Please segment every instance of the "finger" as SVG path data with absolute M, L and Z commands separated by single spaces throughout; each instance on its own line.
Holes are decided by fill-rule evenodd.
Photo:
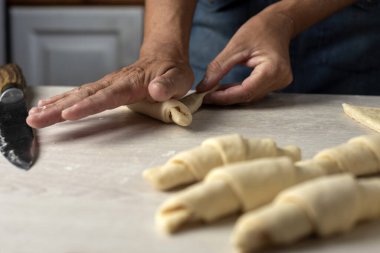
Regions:
M 50 104 L 54 103 L 70 95 L 73 91 L 72 89 L 71 91 L 61 94 L 45 99 L 42 99 L 38 101 L 38 107 L 46 106 Z
M 55 102 L 50 103 L 46 105 L 38 107 L 35 107 L 30 110 L 29 115 L 27 119 L 27 123 L 31 126 L 35 128 L 40 128 L 44 127 L 60 122 L 64 120 L 61 115 L 62 111 L 81 101 L 85 98 L 90 96 L 105 86 L 101 83 L 92 83 L 91 85 L 87 85 L 80 88 L 74 89 L 61 95 L 57 95 Z
M 41 128 L 60 122 L 64 121 L 63 120 L 61 116 L 61 111 L 54 105 L 48 105 L 50 106 L 46 106 L 35 108 L 35 110 L 39 110 L 38 111 L 34 113 L 30 113 L 26 120 L 26 121 L 31 127 L 36 128 Z
M 41 111 L 42 107 L 43 106 L 39 106 L 37 107 L 33 107 L 29 110 L 28 114 L 31 115 L 32 114 L 39 113 Z
M 107 110 L 116 108 L 122 105 L 131 104 L 135 103 L 144 99 L 147 95 L 146 88 L 142 85 L 132 85 L 131 80 L 125 79 L 116 81 L 110 86 L 103 88 L 105 89 L 100 90 L 91 96 L 87 97 L 79 102 L 68 108 L 62 111 L 62 118 L 66 120 L 75 120 L 83 118 L 88 116 L 94 114 Z
M 156 101 L 162 102 L 174 97 L 177 98 L 181 97 L 187 93 L 191 86 L 193 82 L 193 78 L 183 78 L 186 76 L 182 70 L 177 68 L 173 68 L 168 71 L 162 75 L 155 78 L 149 83 L 148 87 L 148 91 L 151 98 Z
M 242 51 L 234 53 L 228 49 L 224 49 L 208 66 L 206 70 L 205 76 L 204 78 L 197 87 L 197 92 L 204 92 L 211 89 L 218 84 L 219 81 L 236 65 L 240 63 L 248 60 L 250 56 L 250 51 Z
M 42 107 L 53 103 L 67 96 L 72 92 L 74 92 L 72 91 L 78 88 L 76 88 L 74 89 L 61 94 L 57 95 L 54 96 L 46 99 L 41 99 L 39 100 L 37 105 L 38 107 Z
M 242 103 L 246 103 L 254 101 L 259 99 L 265 96 L 269 92 L 268 87 L 269 89 L 270 85 L 268 85 L 269 80 L 266 75 L 259 71 L 253 71 L 251 75 L 245 79 L 241 85 L 234 85 L 224 90 L 216 91 L 207 95 L 205 98 L 205 103 L 209 103 L 223 105 L 228 105 Z
M 56 95 L 46 99 L 42 99 L 38 101 L 38 107 L 46 106 L 50 104 L 54 103 L 72 94 L 78 92 L 80 92 L 80 90 L 90 88 L 91 90 L 91 86 L 96 85 L 94 82 L 92 83 L 85 84 L 70 90 L 61 94 Z

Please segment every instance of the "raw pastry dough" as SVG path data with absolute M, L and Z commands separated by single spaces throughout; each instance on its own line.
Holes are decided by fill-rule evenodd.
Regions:
M 187 126 L 191 124 L 192 120 L 192 113 L 188 107 L 184 104 L 177 100 L 171 99 L 164 102 L 151 103 L 147 102 L 141 102 L 126 106 L 131 110 L 151 117 L 162 121 L 166 123 L 175 123 L 181 126 Z
M 163 102 L 149 103 L 151 102 L 141 102 L 126 106 L 131 110 L 151 117 L 157 119 L 166 123 L 174 123 L 181 126 L 187 126 L 191 124 L 192 120 L 192 114 L 198 110 L 202 104 L 204 97 L 209 93 L 216 90 L 219 87 L 217 86 L 212 89 L 206 92 L 200 93 L 193 93 L 179 100 L 173 99 Z
M 214 170 L 208 174 L 204 182 L 197 184 L 182 191 L 165 201 L 158 211 L 156 218 L 157 226 L 162 230 L 170 233 L 175 231 L 185 224 L 198 221 L 211 222 L 224 216 L 244 210 L 245 211 L 250 210 L 257 205 L 267 203 L 267 198 L 285 188 L 294 184 L 295 177 L 287 176 L 293 171 L 293 164 L 292 160 L 286 157 L 278 158 L 265 158 L 244 162 L 237 163 Z
M 314 156 L 313 160 L 322 165 L 328 174 L 331 174 L 341 172 L 349 172 L 355 175 L 367 175 L 380 172 L 380 134 L 373 135 L 365 135 L 352 138 L 347 143 L 321 151 Z M 298 164 L 306 164 L 309 162 L 305 161 Z
M 342 104 L 344 112 L 349 116 L 360 123 L 378 132 L 380 132 L 380 108 L 356 106 L 344 103 L 345 104 Z
M 233 134 L 206 139 L 200 146 L 179 153 L 169 160 L 165 165 L 144 171 L 143 176 L 148 181 L 156 188 L 162 190 L 166 190 L 178 186 L 191 183 L 202 180 L 210 170 L 216 167 L 240 161 L 255 159 L 265 157 L 284 156 L 289 156 L 295 161 L 300 160 L 300 148 L 293 146 L 288 146 L 284 148 L 278 148 L 275 142 L 271 139 L 247 139 L 237 134 Z
M 252 210 L 270 202 L 281 191 L 296 184 L 321 176 L 345 172 L 350 172 L 356 175 L 365 175 L 380 172 L 380 135 L 369 135 L 354 138 L 342 145 L 321 151 L 311 160 L 300 161 L 293 164 L 293 161 L 286 157 L 261 159 L 233 164 L 215 169 L 209 173 L 204 181 L 173 196 L 163 203 L 158 212 L 156 218 L 157 225 L 166 232 L 173 232 L 185 224 L 197 221 L 210 222 L 233 213 Z
M 250 212 L 244 215 L 238 220 L 233 233 L 232 240 L 234 245 L 242 252 L 251 252 L 262 248 L 271 244 L 290 244 L 312 233 L 324 237 L 339 233 L 349 231 L 358 221 L 380 218 L 380 178 L 364 179 L 355 179 L 351 174 L 343 174 L 315 179 L 290 188 L 280 193 L 271 205 L 266 206 L 258 210 Z

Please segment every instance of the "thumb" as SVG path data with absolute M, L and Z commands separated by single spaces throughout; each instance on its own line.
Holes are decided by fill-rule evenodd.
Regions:
M 250 55 L 249 51 L 238 52 L 234 52 L 230 49 L 227 46 L 207 67 L 205 75 L 203 79 L 197 87 L 197 92 L 203 92 L 207 91 L 216 86 L 231 69 L 236 65 L 249 59 Z
M 162 102 L 174 97 L 177 98 L 181 97 L 186 94 L 191 87 L 194 80 L 194 75 L 184 74 L 183 71 L 175 68 L 168 71 L 162 75 L 155 78 L 149 83 L 148 87 L 148 91 L 151 98 L 156 101 Z

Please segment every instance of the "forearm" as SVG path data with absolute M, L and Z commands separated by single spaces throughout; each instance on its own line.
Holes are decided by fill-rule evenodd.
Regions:
M 270 6 L 262 12 L 271 13 L 275 13 L 286 16 L 292 24 L 292 32 L 291 36 L 293 37 L 305 30 L 311 26 L 332 15 L 336 12 L 356 2 L 358 0 L 282 0 Z
M 189 41 L 193 15 L 195 8 L 196 0 L 146 0 L 145 8 L 144 39 L 140 54 L 141 56 L 152 55 L 159 55 L 167 57 L 175 57 L 181 59 L 188 60 L 188 55 Z

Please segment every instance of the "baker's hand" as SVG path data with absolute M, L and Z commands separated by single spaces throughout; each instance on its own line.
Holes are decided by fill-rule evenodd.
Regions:
M 183 96 L 190 89 L 194 79 L 192 70 L 187 62 L 177 61 L 170 59 L 164 59 L 144 58 L 129 66 L 107 75 L 98 81 L 80 86 L 67 92 L 48 99 L 39 101 L 38 106 L 31 109 L 26 122 L 31 126 L 37 128 L 45 127 L 60 122 L 67 120 L 75 120 L 110 109 L 123 105 L 135 103 L 146 99 L 156 101 L 162 101 Z
M 224 89 L 208 94 L 205 99 L 205 103 L 226 104 L 245 103 L 260 99 L 273 90 L 281 89 L 292 82 L 292 74 L 289 56 L 289 46 L 292 34 L 293 25 L 291 19 L 285 15 L 280 13 L 273 13 L 264 10 L 260 13 L 249 20 L 239 29 L 219 55 L 208 65 L 204 80 L 198 85 L 197 90 L 201 92 L 208 90 L 217 85 L 226 74 L 237 64 L 242 64 L 253 69 L 249 77 L 248 77 L 240 83 L 224 85 Z

